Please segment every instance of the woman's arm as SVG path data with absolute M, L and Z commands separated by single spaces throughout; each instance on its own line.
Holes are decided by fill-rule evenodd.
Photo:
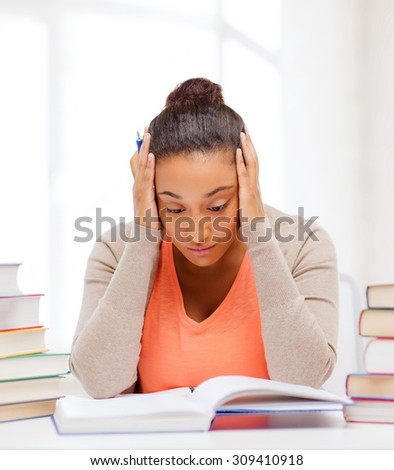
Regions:
M 267 216 L 252 228 L 252 224 L 244 225 L 241 232 L 248 245 L 248 253 L 253 265 L 256 285 L 261 314 L 262 330 L 268 369 L 271 379 L 285 382 L 302 384 L 319 387 L 330 377 L 336 361 L 336 348 L 338 331 L 338 299 L 339 283 L 336 252 L 333 243 L 325 230 L 315 223 L 310 226 L 310 232 L 298 240 L 298 223 L 296 217 L 288 235 L 292 235 L 292 240 L 279 242 L 274 235 L 269 237 L 271 226 Z M 258 237 L 265 237 L 263 241 L 258 241 Z
M 87 393 L 96 398 L 112 397 L 133 386 L 137 379 L 137 368 L 140 351 L 140 342 L 146 306 L 151 292 L 158 260 L 162 235 L 160 230 L 152 229 L 132 222 L 126 225 L 119 224 L 114 232 L 110 230 L 103 234 L 102 239 L 96 242 L 88 259 L 84 282 L 84 290 L 80 315 L 73 341 L 70 360 L 70 368 L 74 375 L 79 378 Z

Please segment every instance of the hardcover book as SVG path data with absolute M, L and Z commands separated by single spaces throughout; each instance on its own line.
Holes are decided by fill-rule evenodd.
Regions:
M 26 328 L 41 326 L 39 323 L 39 304 L 43 294 L 35 294 L 27 295 L 21 294 L 23 295 L 11 296 L 0 296 L 0 331 L 7 330 Z
M 387 399 L 394 400 L 394 374 L 374 374 L 356 373 L 354 374 L 349 374 L 346 381 L 346 392 L 349 397 L 353 399 L 358 398 Z
M 394 400 L 363 398 L 357 398 L 353 400 L 353 405 L 349 406 L 344 405 L 344 416 L 347 422 L 372 423 L 394 424 Z
M 364 369 L 370 374 L 394 374 L 394 338 L 374 338 L 369 341 L 364 350 Z
M 48 350 L 45 345 L 45 333 L 48 328 L 42 327 L 37 328 L 26 328 L 14 330 L 0 331 L 0 358 L 11 356 L 28 354 L 33 353 L 44 352 Z
M 14 404 L 23 402 L 58 399 L 62 394 L 60 390 L 60 381 L 65 379 L 63 376 L 56 376 L 54 377 L 33 379 L 29 379 L 21 381 L 8 381 L 0 382 L 0 405 Z
M 54 400 L 41 400 L 24 402 L 20 403 L 16 403 L 4 405 L 0 405 L 0 422 L 10 421 L 40 417 L 53 415 L 54 410 L 55 411 L 57 400 L 53 399 Z
M 12 356 L 4 358 L 0 358 L 0 384 L 2 381 L 19 380 L 46 377 L 67 374 L 69 371 L 69 353 L 37 353 L 18 356 Z
M 381 284 L 379 285 L 375 285 L 367 286 L 366 295 L 368 308 L 372 309 L 373 308 L 381 309 L 385 308 L 394 309 L 394 284 Z
M 13 296 L 23 294 L 19 287 L 17 278 L 19 269 L 21 263 L 0 263 L 0 296 Z
M 361 311 L 359 322 L 359 333 L 361 336 L 374 337 L 390 337 L 394 338 L 394 309 L 365 309 Z
M 178 388 L 154 393 L 121 395 L 107 399 L 96 399 L 71 395 L 60 398 L 53 419 L 59 433 L 106 433 L 129 432 L 184 431 L 208 431 L 214 418 L 217 413 L 270 413 L 334 411 L 343 411 L 343 405 L 353 403 L 346 397 L 341 397 L 321 389 L 244 376 L 221 376 L 206 380 L 193 390 L 187 387 Z

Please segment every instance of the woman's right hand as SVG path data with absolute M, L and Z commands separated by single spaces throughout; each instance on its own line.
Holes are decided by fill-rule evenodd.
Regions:
M 134 179 L 133 190 L 134 212 L 134 220 L 136 224 L 142 225 L 157 230 L 161 230 L 162 226 L 159 218 L 155 195 L 154 176 L 155 178 L 155 158 L 153 154 L 149 152 L 149 148 L 151 137 L 146 128 L 139 154 L 136 150 L 130 161 L 130 166 Z

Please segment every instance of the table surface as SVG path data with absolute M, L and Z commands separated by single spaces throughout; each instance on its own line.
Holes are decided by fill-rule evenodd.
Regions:
M 141 433 L 73 435 L 58 435 L 51 417 L 45 417 L 4 423 L 0 423 L 0 449 L 7 449 L 394 449 L 394 426 L 382 424 L 367 424 L 345 423 L 341 412 L 326 412 L 299 416 L 293 415 L 293 420 L 283 416 L 247 416 L 245 421 L 235 419 L 231 416 L 220 417 L 210 432 L 173 433 Z
M 207 432 L 134 433 L 114 434 L 58 435 L 51 417 L 45 417 L 0 423 L 0 449 L 394 449 L 394 425 L 382 424 L 346 423 L 341 412 L 332 411 L 321 413 L 301 413 L 262 415 L 227 415 L 216 418 L 211 430 Z M 63 391 L 66 394 L 81 392 L 73 378 L 64 382 Z

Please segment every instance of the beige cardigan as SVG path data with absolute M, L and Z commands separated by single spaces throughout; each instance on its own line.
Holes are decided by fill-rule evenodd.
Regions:
M 330 376 L 336 362 L 336 349 L 338 330 L 338 295 L 339 287 L 336 250 L 328 233 L 314 221 L 310 226 L 309 232 L 303 233 L 300 227 L 305 220 L 297 216 L 286 214 L 265 204 L 266 217 L 252 228 L 251 224 L 242 227 L 239 232 L 246 244 L 253 267 L 260 309 L 264 344 L 268 369 L 271 379 L 320 387 Z M 118 224 L 115 231 L 108 230 L 94 246 L 87 263 L 82 304 L 71 351 L 70 366 L 73 373 L 81 382 L 88 394 L 96 398 L 112 397 L 126 390 L 133 391 L 136 382 L 144 315 L 151 293 L 159 257 L 162 232 L 130 222 L 122 225 Z M 275 236 L 269 236 L 274 231 Z

